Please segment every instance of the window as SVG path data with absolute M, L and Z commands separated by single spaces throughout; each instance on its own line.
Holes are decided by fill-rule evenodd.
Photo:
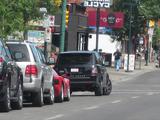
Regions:
M 69 54 L 61 54 L 58 59 L 59 60 L 61 61 L 57 61 L 60 63 L 59 64 L 63 65 L 68 64 L 92 64 L 93 63 L 93 59 L 91 58 L 93 58 L 92 54 L 88 53 L 86 54 L 80 53 L 76 54 L 73 53 Z
M 40 56 L 40 61 L 45 64 L 46 62 L 44 55 L 42 50 L 37 47 L 36 48 L 38 52 L 39 58 Z
M 19 54 L 20 52 L 22 55 L 22 57 L 20 57 L 17 59 L 16 60 L 16 61 L 21 62 L 26 62 L 30 61 L 29 53 L 26 45 L 24 44 L 7 44 L 8 47 L 11 54 L 12 56 L 13 54 L 14 58 L 17 53 Z
M 36 49 L 34 45 L 30 45 L 30 47 L 32 51 L 34 58 L 35 62 L 41 62 L 40 59 L 40 58 Z

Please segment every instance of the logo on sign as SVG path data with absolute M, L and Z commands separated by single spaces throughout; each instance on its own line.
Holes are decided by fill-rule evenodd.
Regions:
M 107 17 L 107 21 L 109 25 L 114 25 L 116 22 L 116 16 L 113 14 L 109 14 Z

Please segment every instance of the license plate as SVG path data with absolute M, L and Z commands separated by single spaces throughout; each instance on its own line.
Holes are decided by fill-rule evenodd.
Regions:
M 71 72 L 79 72 L 79 69 L 77 68 L 71 68 Z

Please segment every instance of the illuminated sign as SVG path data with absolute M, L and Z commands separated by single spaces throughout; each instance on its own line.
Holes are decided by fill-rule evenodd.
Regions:
M 105 8 L 110 8 L 111 2 L 111 0 L 85 0 L 84 2 L 84 6 L 87 7 L 95 7 L 98 8 L 96 7 Z

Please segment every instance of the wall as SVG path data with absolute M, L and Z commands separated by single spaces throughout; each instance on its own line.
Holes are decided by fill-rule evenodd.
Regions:
M 116 41 L 113 42 L 113 40 L 109 35 L 105 34 L 99 34 L 98 47 L 98 49 L 102 49 L 102 52 L 108 53 L 112 54 L 112 61 L 114 61 L 114 57 L 113 54 L 116 50 L 117 48 L 120 49 L 121 47 L 121 43 Z M 88 34 L 93 36 L 91 37 L 93 38 L 89 38 L 88 41 L 88 50 L 94 50 L 96 46 L 96 34 Z

